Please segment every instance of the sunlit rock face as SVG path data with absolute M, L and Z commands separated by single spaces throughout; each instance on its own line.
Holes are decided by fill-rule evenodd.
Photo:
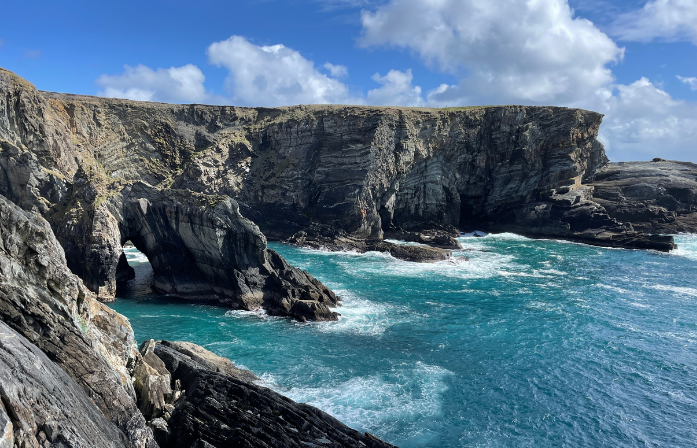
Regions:
M 603 117 L 595 112 L 555 107 L 506 106 L 435 109 L 341 106 L 303 106 L 276 108 L 242 108 L 226 106 L 173 105 L 40 92 L 24 80 L 5 70 L 0 75 L 0 193 L 25 209 L 36 209 L 49 221 L 65 251 L 69 267 L 104 301 L 114 297 L 117 280 L 129 277 L 121 245 L 130 237 L 139 238 L 134 226 L 147 224 L 157 237 L 148 244 L 136 242 L 152 259 L 158 289 L 189 298 L 215 297 L 216 302 L 249 309 L 259 307 L 304 319 L 320 320 L 337 318 L 325 308 L 338 300 L 306 275 L 285 265 L 265 248 L 265 238 L 288 239 L 306 245 L 402 253 L 388 244 L 374 244 L 386 234 L 411 235 L 415 241 L 446 241 L 463 228 L 517 232 L 532 236 L 566 238 L 605 246 L 671 249 L 673 239 L 643 234 L 631 226 L 632 219 L 617 213 L 610 216 L 586 185 L 608 161 L 596 137 Z M 447 258 L 448 254 L 414 250 L 409 258 L 418 261 Z M 295 292 L 276 294 L 273 285 Z

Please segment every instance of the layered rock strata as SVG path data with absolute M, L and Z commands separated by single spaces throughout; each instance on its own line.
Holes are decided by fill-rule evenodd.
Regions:
M 0 193 L 25 209 L 40 212 L 50 223 L 65 251 L 69 266 L 101 300 L 113 300 L 118 282 L 132 278 L 133 274 L 126 261 L 122 246 L 128 240 L 149 257 L 155 274 L 155 288 L 174 297 L 251 310 L 264 307 L 271 314 L 292 316 L 302 321 L 336 320 L 338 314 L 328 308 L 339 306 L 339 297 L 306 272 L 292 267 L 278 254 L 266 248 L 266 239 L 255 224 L 242 216 L 236 201 L 225 195 L 200 193 L 172 188 L 171 177 L 193 158 L 195 148 L 163 122 L 141 135 L 140 124 L 124 127 L 99 113 L 45 97 L 30 84 L 10 72 L 0 70 Z M 132 131 L 153 151 L 147 159 L 138 156 L 140 144 L 127 135 Z M 110 169 L 113 162 L 132 173 L 124 177 Z M 117 153 L 106 158 L 102 149 L 119 146 Z
M 634 229 L 645 232 L 662 234 L 697 233 L 697 165 L 693 163 L 669 161 L 658 158 L 651 162 L 628 162 L 612 163 L 597 172 L 591 185 L 593 189 L 592 197 L 593 201 L 603 206 L 610 216 L 619 221 L 630 223 Z
M 156 432 L 161 447 L 212 447 L 221 448 L 231 446 L 250 447 L 306 447 L 310 446 L 387 448 L 392 446 L 366 433 L 361 433 L 349 428 L 324 412 L 305 404 L 297 403 L 270 390 L 248 381 L 255 377 L 249 371 L 230 371 L 229 367 L 210 360 L 216 356 L 199 347 L 190 344 L 162 341 L 156 345 L 154 352 L 162 361 L 183 390 L 173 409 L 171 416 L 165 421 L 158 422 Z
M 39 398 L 63 384 L 69 396 L 55 398 L 66 401 L 65 405 L 71 414 L 56 417 L 58 421 L 74 417 L 84 401 L 92 403 L 113 426 L 102 437 L 110 438 L 118 432 L 114 440 L 131 447 L 156 447 L 147 423 L 135 405 L 136 395 L 129 370 L 139 359 L 131 327 L 127 320 L 96 300 L 94 296 L 66 266 L 63 250 L 54 237 L 49 225 L 40 215 L 23 211 L 0 195 L 0 318 L 12 331 L 2 340 L 13 341 L 15 332 L 27 340 L 14 346 L 7 345 L 7 381 L 0 381 L 0 394 L 11 416 L 15 416 L 27 438 L 38 437 L 44 423 L 51 420 L 50 408 L 42 415 L 37 414 L 42 402 Z M 16 394 L 9 378 L 13 369 L 27 373 L 20 384 L 32 384 L 24 396 L 19 385 Z M 39 366 L 47 362 L 45 357 L 36 357 L 37 350 L 41 350 L 55 365 L 43 372 Z M 15 361 L 23 356 L 34 356 L 37 364 Z M 53 373 L 61 369 L 73 379 L 72 383 Z M 78 440 L 84 440 L 94 430 L 74 435 Z M 38 348 L 23 355 L 28 343 Z M 92 419 L 95 425 L 104 428 L 103 422 Z M 82 394 L 76 391 L 75 383 L 80 387 Z M 27 446 L 39 446 L 26 441 Z
M 156 343 L 147 340 L 137 351 L 132 330 L 127 320 L 101 303 L 68 268 L 63 252 L 48 223 L 37 212 L 26 212 L 0 195 L 0 447 L 17 448 L 63 447 L 68 448 L 152 448 L 159 446 L 306 446 L 303 441 L 328 439 L 331 446 L 353 446 L 388 447 L 385 443 L 350 429 L 317 409 L 297 403 L 251 383 L 258 379 L 250 372 L 236 368 L 231 362 L 191 343 Z M 289 423 L 282 425 L 273 420 L 282 417 Z M 167 350 L 171 357 L 162 357 L 162 350 Z M 177 365 L 172 364 L 172 356 L 177 356 Z M 213 413 L 216 402 L 221 406 Z
M 459 228 L 518 232 L 529 236 L 571 239 L 597 245 L 668 250 L 674 247 L 671 237 L 653 236 L 654 227 L 633 226 L 633 216 L 607 210 L 587 185 L 608 162 L 597 135 L 603 117 L 595 112 L 555 107 L 500 106 L 439 109 L 333 106 L 301 106 L 270 109 L 149 103 L 42 92 L 12 73 L 0 72 L 0 193 L 27 210 L 35 208 L 50 222 L 66 252 L 69 266 L 105 301 L 114 296 L 117 280 L 131 276 L 121 246 L 143 219 L 156 226 L 156 245 L 171 248 L 161 255 L 141 241 L 138 248 L 152 258 L 192 261 L 187 263 L 153 262 L 160 290 L 196 299 L 215 296 L 214 301 L 244 308 L 263 306 L 276 312 L 316 320 L 336 318 L 324 308 L 335 305 L 337 299 L 300 272 L 286 275 L 268 260 L 277 258 L 267 250 L 259 228 L 267 237 L 317 247 L 388 251 L 399 257 L 430 261 L 447 257 Z M 407 251 L 381 241 L 386 233 L 445 249 L 439 253 L 416 247 Z M 196 235 L 212 237 L 219 227 L 233 246 L 219 250 Z M 274 283 L 296 291 L 290 294 L 263 294 Z M 231 269 L 223 274 L 210 266 L 222 262 Z M 253 240 L 234 247 L 244 236 Z M 181 217 L 185 226 L 172 226 Z

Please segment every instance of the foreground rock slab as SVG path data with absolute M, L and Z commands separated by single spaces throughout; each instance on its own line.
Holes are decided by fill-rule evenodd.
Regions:
M 0 321 L 0 394 L 2 398 L 0 405 L 0 445 L 4 448 L 57 446 L 81 448 L 114 448 L 132 446 L 123 433 L 107 419 L 79 385 L 32 343 L 4 323 Z
M 158 440 L 162 448 L 175 447 L 270 447 L 288 448 L 325 447 L 337 448 L 346 447 L 388 448 L 392 446 L 366 433 L 361 433 L 349 428 L 331 416 L 309 405 L 297 403 L 266 388 L 255 385 L 249 381 L 251 373 L 245 377 L 236 372 L 230 375 L 209 361 L 217 357 L 204 349 L 187 343 L 161 341 L 155 348 L 154 353 L 161 358 L 175 381 L 179 381 L 184 391 L 177 403 L 168 424 L 170 431 L 163 429 Z
M 156 446 L 150 430 L 135 403 L 136 396 L 127 366 L 133 365 L 138 357 L 132 330 L 127 320 L 97 301 L 94 296 L 67 267 L 62 249 L 54 237 L 49 225 L 40 215 L 24 211 L 0 195 L 0 320 L 38 348 L 74 380 L 108 421 L 112 422 L 121 434 L 120 438 L 129 446 L 145 448 Z

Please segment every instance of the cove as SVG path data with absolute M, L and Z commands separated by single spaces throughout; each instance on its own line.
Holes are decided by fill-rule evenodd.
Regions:
M 139 342 L 149 338 L 193 341 L 261 376 L 263 384 L 294 399 L 319 407 L 356 429 L 367 431 L 401 447 L 496 446 L 689 446 L 697 436 L 693 423 L 697 404 L 696 367 L 697 301 L 697 236 L 676 236 L 679 249 L 668 254 L 646 251 L 607 249 L 551 240 L 532 240 L 508 233 L 478 238 L 458 238 L 465 250 L 455 252 L 453 260 L 425 265 L 400 261 L 385 254 L 311 251 L 277 243 L 268 244 L 292 264 L 308 271 L 344 298 L 340 321 L 303 324 L 254 312 L 232 311 L 208 306 L 173 303 L 151 291 L 147 258 L 129 248 L 127 254 L 137 276 L 110 306 L 129 318 Z

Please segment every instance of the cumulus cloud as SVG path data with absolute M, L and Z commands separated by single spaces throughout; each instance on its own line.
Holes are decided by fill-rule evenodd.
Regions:
M 694 144 L 697 130 L 697 104 L 677 100 L 644 77 L 628 85 L 616 84 L 610 67 L 623 59 L 624 50 L 589 21 L 575 16 L 566 0 L 503 0 L 496 2 L 485 0 L 392 0 L 372 11 L 362 11 L 362 45 L 394 47 L 409 50 L 433 69 L 454 75 L 459 81 L 451 85 L 443 84 L 427 92 L 424 103 L 435 107 L 486 104 L 545 104 L 586 108 L 606 114 L 600 135 L 612 160 L 638 160 L 656 157 L 695 160 Z M 683 30 L 665 36 L 687 33 L 680 23 L 697 24 L 690 11 L 697 10 L 695 0 L 653 0 L 635 15 L 635 23 L 644 23 L 637 19 L 655 13 L 665 25 L 661 29 Z M 422 92 L 401 88 L 407 92 L 420 97 Z M 679 78 L 692 87 L 692 78 Z M 378 96 L 368 94 L 371 102 Z
M 372 76 L 373 80 L 382 86 L 368 91 L 367 98 L 369 103 L 375 105 L 410 106 L 424 106 L 425 103 L 421 95 L 421 87 L 412 85 L 413 75 L 410 69 L 405 72 L 397 70 L 391 70 L 384 76 L 380 76 L 378 72 Z
M 348 70 L 346 66 L 340 65 L 335 65 L 328 62 L 322 66 L 329 71 L 332 77 L 338 78 L 347 77 L 348 75 Z
M 670 41 L 687 40 L 697 45 L 697 3 L 693 0 L 650 0 L 639 10 L 621 15 L 613 25 L 614 33 L 620 40 L 631 41 L 648 42 L 656 39 Z
M 207 102 L 213 100 L 206 92 L 204 86 L 205 76 L 197 66 L 190 64 L 180 67 L 172 67 L 168 69 L 159 68 L 155 70 L 143 65 L 132 67 L 125 64 L 123 73 L 119 75 L 102 75 L 97 79 L 96 84 L 103 89 L 97 93 L 101 96 L 123 98 L 142 101 L 153 101 L 181 103 Z
M 601 130 L 601 140 L 605 143 L 609 157 L 613 160 L 646 160 L 655 157 L 661 157 L 679 160 L 695 160 L 695 141 L 697 141 L 697 104 L 673 99 L 668 93 L 657 87 L 645 77 L 631 84 L 617 86 L 618 93 L 608 98 L 599 109 L 606 114 Z
M 692 90 L 697 90 L 697 77 L 683 77 L 677 74 L 677 78 L 682 82 L 688 85 L 691 89 Z
M 393 0 L 373 12 L 362 11 L 363 34 L 360 43 L 364 46 L 389 46 L 407 49 L 415 53 L 429 66 L 458 75 L 466 74 L 457 85 L 442 87 L 430 94 L 431 100 L 440 103 L 493 101 L 497 103 L 530 103 L 573 102 L 607 86 L 613 80 L 612 71 L 606 66 L 623 58 L 623 50 L 589 21 L 574 17 L 566 0 L 502 0 L 495 2 L 487 0 Z
M 298 52 L 281 44 L 269 46 L 259 46 L 251 43 L 242 36 L 233 36 L 226 40 L 214 43 L 207 48 L 210 63 L 227 68 L 229 74 L 225 82 L 225 89 L 235 104 L 255 106 L 274 106 L 295 104 L 360 103 L 360 99 L 351 96 L 348 87 L 338 80 L 319 72 L 312 61 L 305 58 Z

